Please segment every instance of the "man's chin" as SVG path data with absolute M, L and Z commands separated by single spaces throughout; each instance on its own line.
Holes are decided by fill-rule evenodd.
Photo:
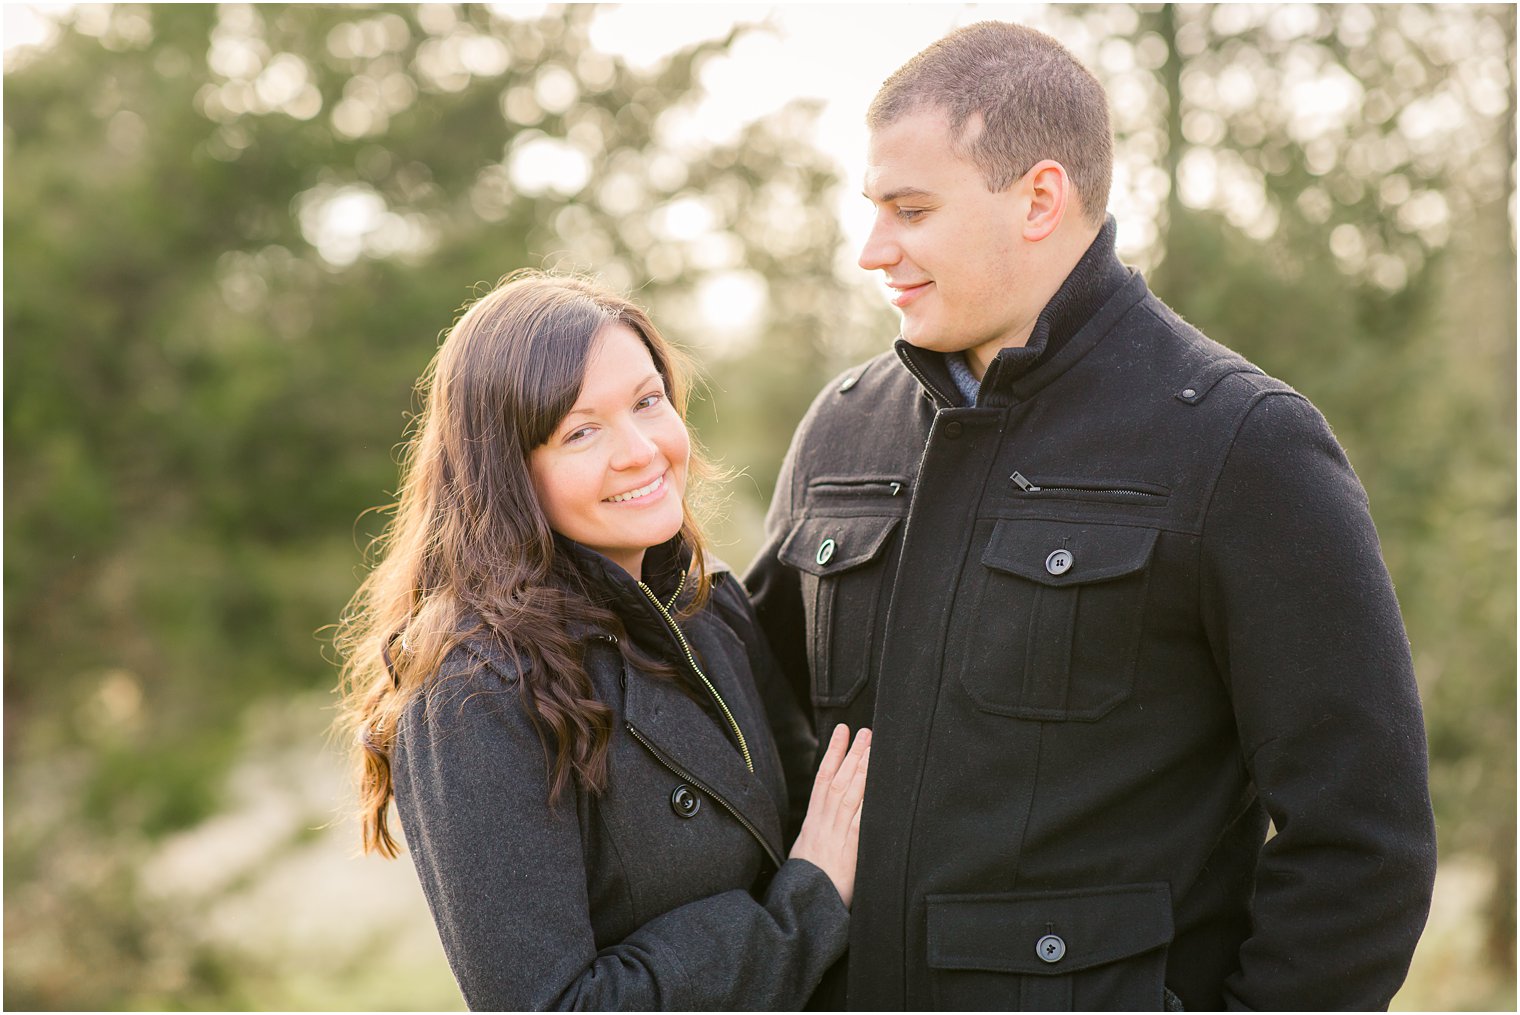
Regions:
M 899 336 L 910 345 L 927 351 L 944 352 L 953 351 L 959 347 L 951 337 L 936 332 L 931 329 L 913 326 L 905 319 Z

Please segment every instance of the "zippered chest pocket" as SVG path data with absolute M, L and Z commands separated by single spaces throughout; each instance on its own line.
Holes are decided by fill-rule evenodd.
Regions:
M 800 573 L 814 705 L 822 707 L 845 707 L 857 696 L 870 674 L 881 640 L 880 624 L 886 606 L 884 589 L 896 551 L 893 534 L 902 520 L 897 516 L 809 516 L 797 523 L 778 551 L 779 560 Z
M 1158 532 L 1147 527 L 1038 519 L 997 519 L 968 592 L 974 608 L 961 614 L 977 618 L 959 633 L 966 650 L 959 674 L 967 692 L 982 711 L 1034 720 L 1096 720 L 1132 694 L 1149 581 L 1149 568 Z

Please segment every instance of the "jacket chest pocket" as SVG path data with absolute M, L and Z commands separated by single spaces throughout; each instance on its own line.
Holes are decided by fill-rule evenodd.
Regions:
M 800 572 L 814 704 L 823 707 L 842 707 L 849 704 L 864 686 L 879 648 L 881 615 L 886 605 L 883 594 L 891 563 L 894 533 L 900 517 L 817 517 L 805 517 L 789 534 L 777 553 L 780 561 Z
M 1123 525 L 1031 519 L 1001 519 L 996 522 L 969 591 L 976 621 L 962 632 L 966 652 L 960 675 L 967 692 L 982 711 L 1034 720 L 1096 720 L 1109 712 L 1132 693 L 1153 548 L 1158 534 L 1155 529 Z

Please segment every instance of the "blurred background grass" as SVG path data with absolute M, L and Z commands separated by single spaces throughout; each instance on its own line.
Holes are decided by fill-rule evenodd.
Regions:
M 786 102 L 781 79 L 815 66 L 795 54 L 830 45 L 862 94 L 945 27 L 1007 13 L 980 7 L 937 7 L 933 31 L 903 32 L 925 9 L 833 9 L 735 12 L 707 38 L 635 58 L 621 32 L 685 39 L 697 8 L 71 5 L 34 16 L 30 46 L 7 39 L 4 90 L 5 513 L 5 1002 L 11 1009 L 460 1007 L 409 864 L 354 858 L 341 764 L 324 736 L 335 678 L 321 641 L 360 575 L 361 550 L 383 521 L 363 509 L 387 501 L 414 380 L 473 287 L 523 265 L 579 267 L 636 290 L 665 331 L 697 355 L 708 382 L 692 421 L 707 445 L 740 475 L 716 529 L 726 557 L 746 563 L 791 429 L 823 380 L 890 342 L 894 317 L 853 263 L 852 179 L 827 102 Z M 1442 860 L 1433 915 L 1400 1009 L 1513 1008 L 1515 1001 L 1515 9 L 1510 6 L 1105 6 L 1019 8 L 1012 16 L 1056 33 L 1106 81 L 1115 111 L 1120 250 L 1185 317 L 1310 395 L 1332 422 L 1367 488 L 1403 607 L 1426 705 Z M 776 102 L 714 107 L 720 89 Z

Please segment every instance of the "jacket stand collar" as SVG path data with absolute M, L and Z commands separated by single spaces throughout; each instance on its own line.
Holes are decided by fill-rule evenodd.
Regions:
M 645 645 L 656 655 L 667 654 L 663 647 L 667 636 L 663 620 L 638 586 L 642 580 L 666 605 L 678 598 L 685 601 L 691 591 L 682 587 L 682 578 L 691 559 L 691 553 L 679 536 L 646 551 L 642 577 L 635 578 L 605 556 L 571 539 L 555 533 L 556 550 L 569 565 L 567 578 L 593 603 L 617 614 L 622 621 L 627 634 Z M 571 636 L 580 639 L 614 633 L 585 625 L 572 625 Z
M 1031 393 L 1056 375 L 1037 368 L 1068 358 L 1060 354 L 1070 345 L 1085 352 L 1102 334 L 1093 335 L 1084 325 L 1099 315 L 1104 306 L 1132 280 L 1132 273 L 1118 260 L 1115 252 L 1116 220 L 1109 215 L 1091 245 L 1042 311 L 1025 346 L 1001 349 L 984 375 L 977 404 L 982 407 L 1003 407 Z M 920 349 L 899 338 L 894 348 L 937 406 L 944 408 L 963 404 L 941 353 Z M 1072 339 L 1081 332 L 1088 341 L 1073 343 Z M 1020 381 L 1041 377 L 1031 386 Z

